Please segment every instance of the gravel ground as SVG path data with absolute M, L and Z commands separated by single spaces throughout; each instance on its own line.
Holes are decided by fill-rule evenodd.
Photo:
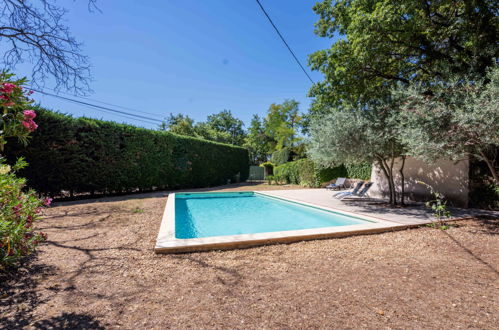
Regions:
M 85 329 L 118 328 L 134 329 L 141 328 L 241 328 L 283 328 L 385 328 L 454 329 L 463 328 L 496 329 L 499 322 L 499 219 L 479 219 L 456 222 L 456 226 L 444 232 L 426 227 L 389 233 L 268 246 L 239 250 L 170 255 L 155 255 L 153 249 L 166 199 L 164 192 L 79 202 L 61 203 L 46 211 L 46 218 L 38 223 L 38 227 L 49 234 L 49 242 L 41 247 L 39 254 L 14 276 L 0 278 L 0 328 Z M 224 187 L 225 191 L 269 189 L 266 185 Z

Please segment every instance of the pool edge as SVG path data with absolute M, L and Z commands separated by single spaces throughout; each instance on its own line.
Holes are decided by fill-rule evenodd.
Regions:
M 381 219 L 349 212 L 344 212 L 333 209 L 312 204 L 283 198 L 276 198 L 295 203 L 312 207 L 331 212 L 342 214 L 360 219 L 365 220 L 366 224 L 360 224 L 285 231 L 237 235 L 220 236 L 201 238 L 181 239 L 175 238 L 175 193 L 168 194 L 168 196 L 154 250 L 157 254 L 174 253 L 181 253 L 214 250 L 225 250 L 275 244 L 290 243 L 309 240 L 344 237 L 356 235 L 362 235 L 379 233 L 389 231 L 400 230 L 418 226 L 421 224 L 401 224 Z M 267 194 L 255 191 L 254 194 L 260 194 L 265 195 Z

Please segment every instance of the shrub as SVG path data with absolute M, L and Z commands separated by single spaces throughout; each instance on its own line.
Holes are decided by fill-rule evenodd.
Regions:
M 0 152 L 3 151 L 5 145 L 8 137 L 14 137 L 18 138 L 20 142 L 26 144 L 29 134 L 37 128 L 37 124 L 32 120 L 36 117 L 36 113 L 28 108 L 33 101 L 28 98 L 31 92 L 26 92 L 21 85 L 26 82 L 26 79 L 14 79 L 14 75 L 5 71 L 0 71 L 0 110 L 2 115 L 0 117 Z
M 117 123 L 85 118 L 75 118 L 39 108 L 37 117 L 40 127 L 33 135 L 31 143 L 26 148 L 17 143 L 10 144 L 6 151 L 10 161 L 23 155 L 30 164 L 29 169 L 21 173 L 28 179 L 28 185 L 45 194 L 60 195 L 65 191 L 77 193 L 108 192 L 128 192 L 136 190 L 170 189 L 210 186 L 227 183 L 227 180 L 238 180 L 245 181 L 249 173 L 249 159 L 247 150 L 243 148 L 170 133 L 162 131 L 155 131 Z
M 330 181 L 339 177 L 353 178 L 367 180 L 370 178 L 371 170 L 371 164 L 347 165 L 342 165 L 332 168 L 321 168 L 317 166 L 309 159 L 302 159 L 291 162 L 275 167 L 274 172 L 276 177 L 281 178 L 283 182 L 312 187 L 319 187 L 322 183 Z
M 345 164 L 344 166 L 347 172 L 346 177 L 364 180 L 369 180 L 371 177 L 372 164 L 370 163 L 362 163 L 358 164 Z
M 34 190 L 23 191 L 26 181 L 25 179 L 16 177 L 15 172 L 28 164 L 21 159 L 11 168 L 0 159 L 0 272 L 10 266 L 14 266 L 26 256 L 34 252 L 37 245 L 46 239 L 46 234 L 34 232 L 32 225 L 34 221 L 38 220 L 40 211 L 43 204 L 48 206 L 50 203 L 50 199 L 46 199 L 43 203 L 36 197 Z
M 274 171 L 275 173 L 275 177 L 279 177 L 283 181 L 287 183 L 296 184 L 306 186 L 315 186 L 315 172 L 313 163 L 308 159 L 301 159 L 296 161 L 291 162 L 275 167 Z

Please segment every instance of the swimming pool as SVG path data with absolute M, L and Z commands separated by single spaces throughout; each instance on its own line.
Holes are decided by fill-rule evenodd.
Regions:
M 364 232 L 383 228 L 388 225 L 380 220 L 316 206 L 306 203 L 275 197 L 262 192 L 218 192 L 214 193 L 178 193 L 169 195 L 157 240 L 155 251 L 159 253 L 171 253 L 215 249 L 243 247 L 280 242 L 291 242 L 300 240 L 340 236 L 353 232 Z
M 243 192 L 239 193 L 180 194 L 175 195 L 175 237 L 183 239 L 193 238 L 273 232 L 359 224 L 365 221 L 352 217 L 300 204 L 250 192 Z

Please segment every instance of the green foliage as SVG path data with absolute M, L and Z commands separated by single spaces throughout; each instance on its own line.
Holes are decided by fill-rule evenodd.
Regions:
M 488 183 L 481 182 L 481 184 L 473 186 L 471 190 L 469 195 L 469 199 L 470 207 L 474 207 L 486 209 L 490 209 L 499 210 L 499 186 L 493 183 Z
M 15 172 L 28 165 L 23 159 L 19 159 L 12 168 L 4 163 L 3 159 L 0 159 L 0 271 L 4 270 L 8 267 L 18 264 L 22 259 L 35 251 L 37 245 L 46 239 L 46 234 L 35 232 L 33 228 L 33 222 L 37 221 L 40 217 L 40 211 L 43 204 L 36 196 L 35 190 L 25 190 L 26 180 L 16 176 Z M 50 205 L 50 199 L 46 199 L 45 204 Z
M 342 177 L 349 178 L 348 172 L 346 168 L 342 163 L 341 165 L 333 167 L 322 167 L 316 166 L 316 185 L 317 187 L 321 185 L 322 183 L 331 181 L 332 180 L 339 178 L 337 177 Z
M 276 151 L 272 153 L 271 158 L 271 162 L 277 166 L 284 164 L 291 160 L 291 156 L 290 149 L 288 148 L 283 148 L 281 149 Z
M 347 172 L 347 178 L 352 178 L 364 180 L 368 180 L 371 178 L 372 164 L 373 163 L 360 163 L 358 164 L 346 164 L 344 165 Z
M 268 110 L 268 113 L 264 123 L 265 133 L 273 143 L 272 144 L 273 150 L 279 150 L 285 147 L 292 147 L 301 140 L 298 136 L 301 127 L 302 117 L 299 113 L 299 103 L 294 100 L 286 100 L 281 104 L 271 104 Z
M 38 128 L 33 119 L 37 115 L 33 112 L 28 110 L 33 101 L 28 98 L 29 92 L 25 92 L 21 86 L 26 83 L 26 79 L 15 79 L 15 75 L 1 70 L 0 75 L 0 152 L 3 151 L 7 138 L 12 137 L 18 138 L 21 143 L 26 144 L 30 132 Z
M 282 165 L 276 166 L 274 170 L 275 176 L 279 177 L 281 181 L 283 181 L 287 183 L 300 185 L 305 186 L 315 186 L 316 184 L 314 164 L 308 159 L 301 159 L 296 161 L 286 163 Z
M 324 0 L 314 5 L 314 10 L 319 16 L 315 31 L 317 35 L 335 40 L 330 49 L 317 51 L 309 57 L 310 68 L 322 72 L 327 79 L 315 84 L 310 91 L 311 96 L 316 97 L 313 108 L 319 111 L 327 111 L 328 107 L 344 103 L 357 104 L 365 104 L 372 100 L 390 94 L 391 87 L 398 82 L 408 83 L 415 80 L 430 85 L 436 77 L 446 79 L 447 72 L 462 75 L 471 73 L 483 76 L 487 68 L 492 65 L 499 56 L 498 39 L 499 20 L 497 20 L 497 1 L 458 1 L 452 0 L 430 1 L 408 0 L 393 1 L 389 0 L 362 0 L 342 1 Z
M 160 125 L 159 130 L 167 130 L 172 133 L 176 134 L 197 137 L 194 127 L 194 120 L 187 115 L 179 114 L 175 115 L 170 113 L 170 116 Z
M 226 183 L 228 179 L 235 180 L 238 173 L 243 181 L 247 178 L 249 169 L 247 149 L 174 134 L 168 132 L 148 130 L 131 126 L 84 118 L 75 118 L 46 110 L 38 109 L 40 128 L 36 131 L 29 146 L 13 145 L 6 150 L 10 160 L 24 155 L 30 164 L 29 170 L 24 172 L 30 186 L 41 192 L 58 196 L 63 190 L 77 193 L 96 192 L 126 192 L 138 189 L 170 189 L 211 186 Z
M 313 116 L 310 127 L 311 138 L 309 142 L 308 154 L 314 162 L 323 167 L 333 167 L 342 164 L 357 164 L 377 162 L 382 169 L 389 183 L 390 197 L 390 204 L 397 203 L 392 162 L 398 157 L 405 156 L 406 150 L 399 137 L 400 119 L 401 115 L 398 100 L 379 100 L 371 102 L 368 107 L 344 107 L 323 116 Z M 364 173 L 354 174 L 366 177 L 370 176 L 366 167 Z M 401 202 L 403 202 L 403 194 L 401 194 Z
M 172 133 L 199 138 L 212 141 L 228 144 L 239 145 L 239 146 L 243 145 L 245 137 L 245 133 L 243 129 L 243 122 L 233 116 L 230 110 L 224 110 L 220 112 L 221 113 L 209 115 L 206 122 L 200 122 L 195 124 L 193 119 L 186 115 L 181 114 L 175 115 L 171 114 L 159 127 L 160 130 L 166 130 Z
M 342 165 L 330 168 L 325 168 L 316 165 L 309 159 L 300 159 L 300 160 L 289 162 L 274 168 L 275 177 L 281 181 L 287 183 L 311 187 L 319 187 L 322 183 L 330 181 L 339 177 L 353 178 L 366 180 L 370 178 L 371 164 L 347 165 L 348 166 Z
M 216 140 L 216 141 L 240 146 L 244 144 L 245 133 L 243 129 L 244 123 L 239 119 L 235 118 L 232 114 L 230 110 L 224 110 L 219 113 L 210 115 L 207 118 L 206 124 L 212 129 L 217 132 L 224 133 L 228 136 L 222 140 Z
M 438 223 L 439 228 L 443 229 L 443 230 L 447 229 L 444 222 L 444 218 L 451 218 L 451 214 L 447 207 L 447 202 L 444 197 L 444 195 L 434 190 L 432 186 L 424 182 L 420 181 L 416 181 L 416 182 L 425 186 L 429 189 L 432 196 L 433 196 L 433 200 L 431 200 L 425 203 L 426 207 L 433 209 L 434 214 L 433 214 L 435 218 Z
M 247 148 L 249 152 L 250 156 L 250 160 L 252 164 L 258 164 L 267 160 L 270 153 L 270 138 L 266 135 L 265 131 L 264 124 L 258 115 L 255 114 L 252 118 L 250 126 L 248 129 L 247 135 L 243 146 Z
M 274 176 L 275 175 L 267 175 L 266 179 L 269 186 L 270 185 L 271 185 L 273 180 L 275 179 Z
M 495 162 L 499 145 L 499 112 L 498 108 L 499 92 L 499 67 L 493 67 L 484 79 L 472 80 L 459 77 L 447 82 L 439 82 L 432 85 L 431 93 L 423 86 L 416 84 L 398 90 L 399 96 L 405 100 L 402 106 L 403 114 L 402 120 L 404 124 L 400 131 L 403 142 L 407 145 L 411 155 L 430 162 L 443 157 L 456 160 L 464 158 L 469 154 L 487 163 L 491 174 L 498 185 L 499 181 Z

